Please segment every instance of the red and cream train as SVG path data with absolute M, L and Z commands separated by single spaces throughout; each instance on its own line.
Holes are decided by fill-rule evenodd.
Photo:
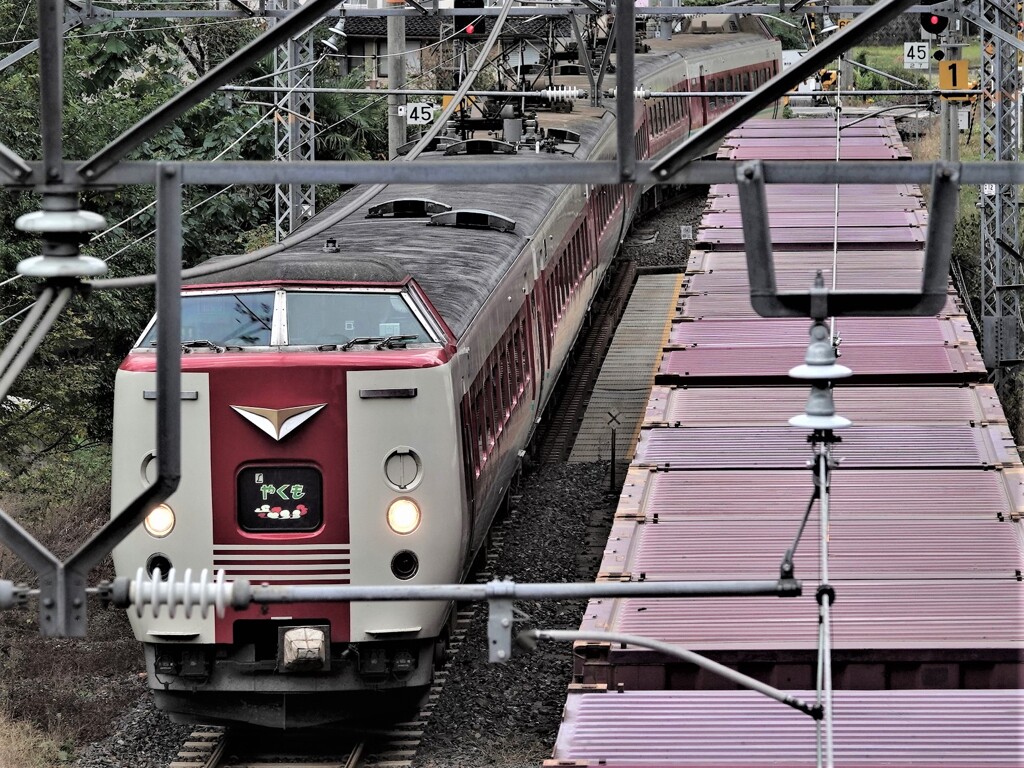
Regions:
M 179 489 L 114 551 L 117 573 L 214 569 L 257 583 L 373 585 L 458 582 L 465 576 L 502 501 L 597 290 L 639 204 L 641 190 L 629 186 L 449 185 L 388 187 L 366 206 L 316 236 L 273 256 L 187 284 L 183 293 L 183 475 Z M 134 632 L 144 644 L 148 675 L 157 703 L 177 720 L 244 722 L 281 728 L 326 722 L 429 685 L 438 648 L 446 636 L 450 605 L 415 602 L 286 604 L 227 611 L 224 618 L 130 612 Z M 758 86 L 780 68 L 780 47 L 756 18 L 728 16 L 697 34 L 681 33 L 636 56 L 636 82 L 653 91 L 741 90 Z M 155 434 L 155 326 L 151 324 L 122 365 L 116 380 L 112 508 L 122 508 L 151 476 Z M 699 127 L 733 100 L 695 97 L 646 101 L 635 110 L 638 154 L 645 158 Z M 569 163 L 615 156 L 615 120 L 606 109 L 578 107 L 571 114 L 541 114 L 541 128 L 560 128 L 551 158 Z M 287 646 L 295 639 L 323 646 L 320 659 L 292 659 Z M 493 155 L 515 164 L 533 152 Z

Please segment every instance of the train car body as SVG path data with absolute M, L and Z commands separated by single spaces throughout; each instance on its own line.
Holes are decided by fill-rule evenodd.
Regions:
M 811 410 L 807 383 L 788 374 L 807 354 L 809 318 L 759 318 L 751 307 L 737 188 L 715 184 L 677 293 L 665 306 L 667 332 L 597 581 L 696 581 L 776 579 L 786 551 L 804 592 L 798 597 L 623 598 L 590 600 L 580 629 L 641 636 L 696 653 L 806 701 L 831 700 L 835 738 L 818 731 L 808 717 L 678 655 L 608 640 L 576 641 L 574 675 L 553 757 L 546 765 L 613 768 L 817 766 L 834 743 L 834 765 L 865 767 L 1024 765 L 1024 612 L 1020 576 L 1024 563 L 1024 468 L 959 297 L 952 288 L 942 311 L 930 317 L 838 317 L 829 322 L 851 376 L 834 381 L 835 411 L 853 424 L 836 431 L 826 517 L 816 486 L 807 429 L 788 425 L 788 419 Z M 819 274 L 842 290 L 913 290 L 921 288 L 927 213 L 917 185 L 844 185 L 840 188 L 770 184 L 766 194 L 777 283 L 781 291 L 806 291 Z M 725 140 L 718 156 L 727 159 L 835 158 L 837 127 L 832 120 L 750 121 Z M 890 118 L 843 118 L 842 155 L 881 162 L 910 158 Z M 819 609 L 828 577 L 830 635 L 823 653 Z M 797 533 L 805 510 L 811 514 L 801 540 Z M 823 194 L 839 209 L 820 211 Z M 831 693 L 823 693 L 827 654 Z
M 262 260 L 188 283 L 183 291 L 183 477 L 178 491 L 114 551 L 117 573 L 215 569 L 256 583 L 365 585 L 451 583 L 464 579 L 502 502 L 591 303 L 639 202 L 639 192 L 624 186 L 390 186 L 326 230 Z M 326 722 L 427 686 L 447 631 L 450 605 L 425 603 L 324 603 L 229 610 L 224 618 L 130 613 L 134 632 L 145 645 L 149 682 L 158 704 L 178 720 L 245 722 L 282 728 Z M 698 90 L 715 74 L 756 85 L 779 71 L 780 50 L 757 21 L 725 33 L 680 35 L 637 57 L 638 82 L 661 90 Z M 151 324 L 118 372 L 115 396 L 113 510 L 119 510 L 152 479 L 155 408 L 155 325 Z M 550 156 L 568 163 L 615 156 L 615 119 L 603 109 L 583 107 L 570 114 L 541 114 L 540 127 L 567 130 L 545 146 Z M 703 123 L 721 106 L 695 97 L 637 109 L 638 154 L 645 156 Z M 456 226 L 440 226 L 426 214 L 449 210 Z M 343 207 L 363 192 L 356 187 L 334 205 Z M 511 164 L 530 155 L 504 155 Z

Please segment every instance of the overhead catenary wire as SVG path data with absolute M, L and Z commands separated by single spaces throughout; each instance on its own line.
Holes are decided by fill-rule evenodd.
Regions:
M 249 135 L 261 124 L 276 112 L 276 108 L 270 110 L 218 154 L 212 158 L 213 162 L 220 159 Z M 123 220 L 92 237 L 89 242 L 93 242 L 116 230 L 155 207 L 157 203 L 153 201 Z M 157 230 L 153 229 L 143 235 L 137 237 L 129 243 L 111 254 L 103 258 L 103 262 L 108 262 L 155 234 Z M 233 188 L 235 185 L 228 185 L 186 209 L 183 213 L 190 213 Z M 0 322 L 0 327 L 29 309 L 31 304 Z M 21 278 L 22 274 L 15 274 L 0 283 L 1 288 Z M 315 69 L 326 57 L 322 56 L 319 60 L 313 63 L 308 74 L 312 74 Z M 279 104 L 289 97 L 291 90 L 279 99 Z
M 314 137 L 318 137 L 356 115 L 384 101 L 387 96 L 380 96 L 352 113 L 317 132 Z M 108 262 L 156 234 L 157 230 L 153 229 L 137 237 L 113 253 L 104 257 L 103 261 Z M 157 203 L 154 201 L 125 219 L 94 236 L 89 242 L 92 242 L 123 226 L 154 207 Z M 262 123 L 276 112 L 276 109 L 269 111 L 212 160 L 219 159 L 239 143 Z M 221 195 L 231 190 L 236 185 L 228 185 L 184 210 L 183 215 L 194 211 Z M 457 58 L 453 56 L 438 63 L 438 65 L 415 76 L 413 80 L 428 76 Z M 31 304 L 0 322 L 1 327 L 29 310 Z M 21 278 L 20 273 L 0 282 L 0 288 Z M 302 66 L 314 68 L 325 59 L 326 55 L 309 65 Z M 287 98 L 287 93 L 281 100 L 282 102 Z
M 201 265 L 181 272 L 184 278 L 191 278 L 213 274 L 249 264 L 280 252 L 293 245 L 314 237 L 348 216 L 385 188 L 387 184 L 376 184 L 370 186 L 348 204 L 318 222 L 308 224 L 301 234 L 292 234 L 277 243 L 247 254 L 224 260 L 215 265 Z M 480 52 L 456 95 L 436 120 L 433 126 L 420 139 L 410 152 L 395 162 L 409 162 L 418 157 L 442 129 L 448 117 L 452 114 L 471 87 L 476 77 L 488 62 L 487 57 L 496 40 L 514 0 L 505 0 L 487 39 L 482 45 Z M 155 284 L 155 274 L 122 278 L 108 278 L 95 280 L 90 283 L 95 289 L 119 289 L 146 286 Z

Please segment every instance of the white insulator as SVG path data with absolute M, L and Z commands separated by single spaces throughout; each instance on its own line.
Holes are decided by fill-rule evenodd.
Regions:
M 143 568 L 138 568 L 131 595 L 132 599 L 136 606 L 137 617 L 141 618 L 144 611 L 145 603 L 142 598 L 144 593 L 145 573 Z
M 191 618 L 192 609 L 198 605 L 201 617 L 206 619 L 212 605 L 217 616 L 222 618 L 232 597 L 234 584 L 226 581 L 224 571 L 218 570 L 212 582 L 207 568 L 201 571 L 198 583 L 192 581 L 192 569 L 186 569 L 183 582 L 177 583 L 175 569 L 170 569 L 167 580 L 163 581 L 160 569 L 156 567 L 148 578 L 143 568 L 139 568 L 130 588 L 129 597 L 131 602 L 135 604 L 137 616 L 141 618 L 147 605 L 151 605 L 153 617 L 157 616 L 162 606 L 168 606 L 168 615 L 173 619 L 178 605 L 184 606 L 186 618 Z
M 192 585 L 192 568 L 187 568 L 184 575 L 183 590 L 183 594 L 187 594 L 190 592 Z M 185 615 L 186 619 L 191 619 L 192 607 L 191 603 L 186 603 L 184 607 L 185 609 Z
M 172 566 L 169 570 L 165 581 L 163 582 L 167 588 L 167 593 L 166 602 L 168 609 L 168 614 L 170 618 L 174 618 L 175 606 L 175 585 L 176 569 Z M 152 613 L 154 620 L 158 616 L 160 605 L 154 601 Z M 162 576 L 158 568 L 154 570 L 154 578 Z
M 638 99 L 651 99 L 651 91 L 642 87 L 638 87 L 634 89 L 634 97 Z M 612 99 L 617 98 L 617 88 L 613 88 L 605 94 Z
M 209 601 L 208 591 L 209 585 L 209 573 L 207 569 L 202 569 L 200 573 L 199 596 L 199 602 L 200 614 L 202 618 L 206 618 L 208 613 Z
M 541 90 L 541 96 L 549 100 L 556 101 L 571 101 L 582 98 L 583 94 L 582 90 L 574 86 L 553 86 Z

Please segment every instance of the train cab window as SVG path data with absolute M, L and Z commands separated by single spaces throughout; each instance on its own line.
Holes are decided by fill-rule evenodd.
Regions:
M 273 291 L 247 292 L 237 292 L 184 296 L 181 303 L 182 325 L 181 339 L 183 344 L 206 342 L 216 345 L 251 346 L 267 346 L 271 345 L 275 296 Z M 153 323 L 141 341 L 139 346 L 151 347 L 157 344 L 157 324 Z
M 327 345 L 358 347 L 388 341 L 388 347 L 439 343 L 439 331 L 429 331 L 425 314 L 416 308 L 406 293 L 393 290 L 279 290 L 273 291 L 225 291 L 185 293 L 182 298 L 182 343 L 198 347 L 202 345 L 233 348 L 278 346 Z M 155 321 L 140 340 L 140 347 L 156 346 L 157 326 Z
M 287 291 L 287 345 L 302 345 L 347 344 L 359 339 L 385 339 L 396 336 L 414 337 L 402 343 L 423 343 L 432 341 L 431 336 L 416 316 L 403 294 L 379 292 L 315 291 Z

